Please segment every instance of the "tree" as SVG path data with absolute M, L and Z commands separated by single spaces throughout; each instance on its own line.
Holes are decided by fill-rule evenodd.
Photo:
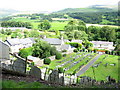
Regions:
M 64 71 L 62 67 L 59 67 L 58 70 L 59 73 L 64 73 Z
M 62 58 L 62 54 L 58 52 L 57 51 L 55 58 L 59 60 L 60 59 Z
M 42 58 L 46 58 L 54 54 L 54 55 L 56 54 L 50 51 L 53 50 L 57 51 L 54 47 L 54 50 L 51 46 L 51 45 L 44 41 L 38 40 L 35 41 L 37 42 L 33 44 L 33 54 L 32 55 L 36 57 Z M 51 50 L 51 48 L 52 48 L 52 49 Z
M 86 31 L 79 31 L 75 30 L 75 31 L 71 33 L 74 33 L 74 38 L 77 39 L 83 40 L 88 39 L 88 35 L 84 32 Z
M 44 60 L 44 64 L 45 64 L 49 65 L 51 62 L 52 61 L 48 58 L 45 58 Z
M 93 44 L 87 40 L 84 40 L 82 43 L 86 49 L 94 46 L 93 45 Z
M 33 51 L 32 53 L 33 48 L 31 47 L 27 48 L 24 48 L 19 51 L 19 55 L 23 58 L 25 58 L 30 55 L 32 55 Z
M 43 30 L 47 30 L 50 29 L 51 25 L 47 20 L 44 20 L 43 22 L 38 25 L 38 29 L 39 28 Z
M 29 33 L 29 37 L 39 37 L 40 34 L 39 33 L 37 30 L 31 30 Z

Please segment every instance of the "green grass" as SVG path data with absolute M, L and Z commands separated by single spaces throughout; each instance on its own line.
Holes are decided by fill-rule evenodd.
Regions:
M 2 88 L 53 88 L 51 87 L 38 82 L 30 82 L 32 83 L 22 81 L 18 82 L 11 80 L 3 80 L 2 83 Z
M 71 73 L 77 69 L 77 68 L 83 64 L 86 65 L 88 63 L 90 62 L 88 62 L 86 63 L 87 60 L 91 61 L 94 57 L 91 59 L 90 60 L 88 55 L 87 57 L 84 58 L 81 62 L 77 64 L 67 71 L 65 72 L 67 73 Z M 93 53 L 91 53 L 91 55 L 96 55 Z M 79 60 L 80 60 L 80 59 L 79 58 Z M 77 72 L 78 72 L 78 71 L 77 70 Z
M 38 24 L 40 24 L 40 20 L 38 19 L 32 20 L 28 18 L 22 17 L 17 17 L 19 18 L 15 18 L 8 20 L 11 21 L 16 21 L 25 22 L 29 22 L 33 25 L 33 29 L 38 29 Z M 50 22 L 51 26 L 52 27 L 48 30 L 64 30 L 64 26 L 67 25 L 68 21 L 63 22 L 53 21 L 54 22 Z
M 75 53 L 70 53 L 72 54 L 68 54 L 66 57 L 62 57 L 62 59 L 58 60 L 54 60 L 49 64 L 51 65 L 44 65 L 43 67 L 49 66 L 49 68 L 54 69 L 56 68 L 56 66 L 61 64 L 65 62 L 59 63 L 56 62 L 61 61 L 65 59 L 65 58 L 69 58 L 65 61 L 67 61 L 71 59 L 69 57 L 73 55 L 75 55 Z
M 118 56 L 110 55 L 105 59 L 102 59 L 106 56 L 104 55 L 103 55 L 93 64 L 99 63 L 97 62 L 102 61 L 102 63 L 96 68 L 94 68 L 96 80 L 100 81 L 101 80 L 106 80 L 107 75 L 108 76 L 112 76 L 111 77 L 116 79 L 117 81 L 118 79 Z M 93 70 L 91 66 L 85 73 L 80 76 L 88 76 L 94 78 Z M 112 66 L 109 64 L 113 64 L 114 62 L 116 65 L 117 66 Z M 107 67 L 103 66 L 107 63 L 108 63 L 108 66 Z
M 64 27 L 67 25 L 68 21 L 64 22 L 59 22 L 55 21 L 57 22 L 51 22 L 51 26 L 50 30 L 64 30 Z

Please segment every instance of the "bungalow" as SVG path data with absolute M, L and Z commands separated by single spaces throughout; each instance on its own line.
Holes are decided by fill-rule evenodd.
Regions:
M 101 41 L 91 41 L 92 44 L 93 42 L 93 46 L 94 48 L 103 49 L 114 50 L 113 43 L 114 42 Z
M 10 52 L 10 48 L 7 44 L 0 40 L 0 61 L 4 59 L 9 60 L 10 58 L 9 54 Z

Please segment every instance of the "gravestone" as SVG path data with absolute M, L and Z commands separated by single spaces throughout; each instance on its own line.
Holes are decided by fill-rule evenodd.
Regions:
M 26 73 L 26 63 L 25 59 L 24 59 L 17 57 L 17 60 L 14 61 L 13 66 L 13 70 L 17 72 L 24 73 Z
M 64 85 L 64 76 L 61 76 L 59 79 L 59 84 Z
M 38 78 L 41 78 L 41 70 L 36 66 L 32 66 L 32 67 L 29 73 L 30 75 Z
M 52 73 L 51 72 L 48 78 L 48 82 L 53 83 L 59 83 L 59 74 L 57 70 L 53 70 Z

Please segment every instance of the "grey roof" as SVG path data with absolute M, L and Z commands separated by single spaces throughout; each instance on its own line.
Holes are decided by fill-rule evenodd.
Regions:
M 57 38 L 46 38 L 42 39 L 42 40 L 47 42 L 52 45 L 61 45 L 62 42 L 63 41 Z
M 68 47 L 72 47 L 70 45 L 66 44 L 62 45 L 61 44 L 60 50 L 68 50 L 70 48 Z
M 82 40 L 74 40 L 70 41 L 73 42 L 82 43 Z
M 113 42 L 103 41 L 91 41 L 91 43 L 96 44 L 105 44 L 103 45 L 109 44 L 113 45 Z
M 34 43 L 30 40 L 32 39 L 26 38 L 22 39 L 14 38 L 12 39 L 7 39 L 5 42 L 9 44 L 11 46 L 23 44 L 25 44 Z
M 25 39 L 19 39 L 19 41 L 23 44 L 27 44 L 32 43 L 31 39 L 27 38 L 23 38 Z
M 7 39 L 6 42 L 11 46 L 17 45 L 21 44 L 20 40 L 18 38 L 15 38 L 11 39 Z

